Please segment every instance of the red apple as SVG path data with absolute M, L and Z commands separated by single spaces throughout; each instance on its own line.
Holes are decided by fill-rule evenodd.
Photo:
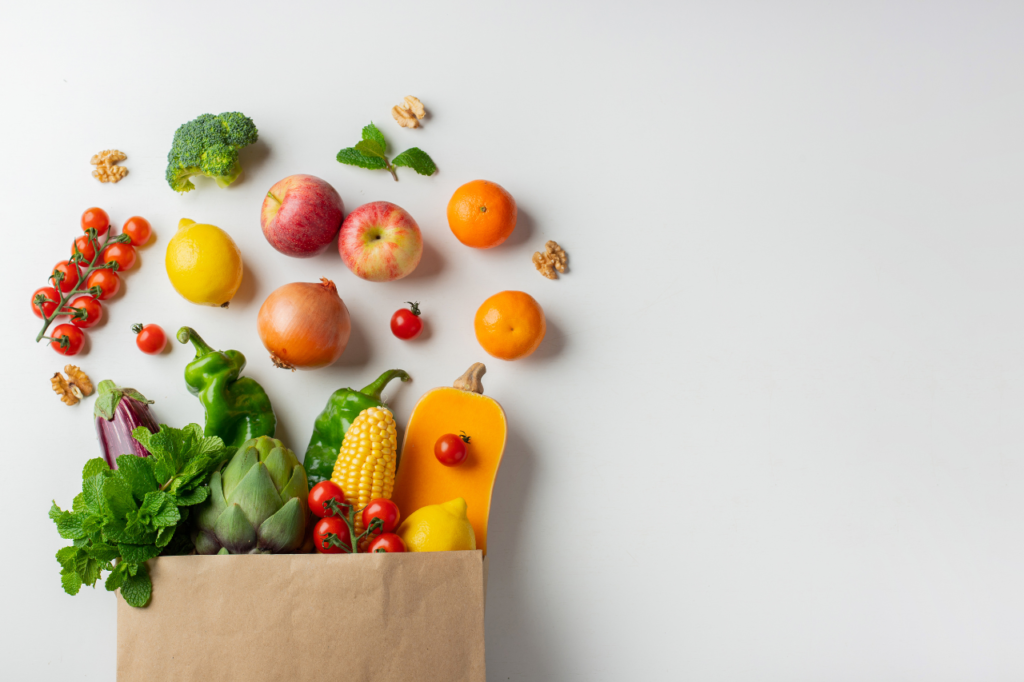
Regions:
M 276 183 L 270 190 L 264 200 L 261 211 L 261 224 L 265 237 L 274 248 L 285 255 L 296 257 L 311 257 L 323 252 L 337 236 L 343 217 L 343 203 L 337 191 L 326 181 L 311 175 L 292 175 Z
M 340 255 L 348 268 L 359 277 L 370 281 L 381 282 L 397 280 L 411 273 L 419 263 L 423 248 L 421 232 L 415 220 L 401 207 L 385 201 L 379 201 L 363 205 L 351 212 L 342 224 L 339 240 Z

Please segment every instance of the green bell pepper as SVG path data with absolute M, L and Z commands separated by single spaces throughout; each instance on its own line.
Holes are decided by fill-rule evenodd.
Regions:
M 381 394 L 386 385 L 396 377 L 401 378 L 403 382 L 411 379 L 405 371 L 398 369 L 391 369 L 382 374 L 373 382 L 360 391 L 349 388 L 343 388 L 336 391 L 331 395 L 325 408 L 316 419 L 313 432 L 304 457 L 304 463 L 310 487 L 324 480 L 330 480 L 345 435 L 355 419 L 364 409 L 382 406 Z
M 178 342 L 185 344 L 191 341 L 196 350 L 196 357 L 185 367 L 185 379 L 189 392 L 198 397 L 205 410 L 205 436 L 219 436 L 227 446 L 239 447 L 247 441 L 262 436 L 274 437 L 276 428 L 276 418 L 269 398 L 263 388 L 252 378 L 239 376 L 246 363 L 245 355 L 236 350 L 218 351 L 210 348 L 194 330 L 183 326 L 177 333 Z

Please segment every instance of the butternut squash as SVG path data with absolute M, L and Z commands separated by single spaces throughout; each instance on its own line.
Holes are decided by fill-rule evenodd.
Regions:
M 486 554 L 488 516 L 494 483 L 506 443 L 507 425 L 504 411 L 494 399 L 483 395 L 483 387 L 480 380 L 486 370 L 484 364 L 476 363 L 450 387 L 430 389 L 419 401 L 409 419 L 404 439 L 392 498 L 405 518 L 424 506 L 438 504 L 460 497 L 468 503 L 467 515 L 475 532 L 477 547 Z M 444 434 L 465 432 L 471 439 L 467 447 L 467 459 L 458 466 L 448 467 L 439 462 L 434 453 L 435 442 Z

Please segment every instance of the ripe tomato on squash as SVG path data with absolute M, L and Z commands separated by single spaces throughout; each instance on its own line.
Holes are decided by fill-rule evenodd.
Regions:
M 435 444 L 434 450 L 435 456 L 440 462 L 446 466 L 456 466 L 464 462 L 467 457 L 467 450 L 466 446 L 470 441 L 470 436 L 465 435 L 463 431 L 461 435 L 451 434 L 445 434 L 438 438 Z

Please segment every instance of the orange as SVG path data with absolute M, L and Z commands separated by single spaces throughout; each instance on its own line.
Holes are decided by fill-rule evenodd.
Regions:
M 447 206 L 447 216 L 451 230 L 461 243 L 474 248 L 490 248 L 500 245 L 509 237 L 516 225 L 517 211 L 515 200 L 506 190 L 496 183 L 483 180 L 475 180 L 465 184 L 456 190 Z
M 490 297 L 481 305 L 476 314 L 474 323 L 477 339 L 486 352 L 497 358 L 505 360 L 514 360 L 527 356 L 535 351 L 545 336 L 546 324 L 543 310 L 534 298 L 525 292 L 509 290 L 501 292 Z

